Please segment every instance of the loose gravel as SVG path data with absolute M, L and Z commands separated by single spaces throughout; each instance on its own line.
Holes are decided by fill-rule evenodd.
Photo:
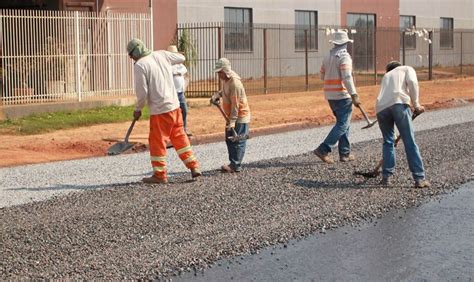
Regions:
M 1 250 L 0 275 L 2 279 L 46 278 L 87 279 L 143 279 L 164 278 L 189 270 L 205 268 L 221 258 L 258 252 L 261 248 L 329 229 L 379 217 L 389 210 L 414 206 L 436 195 L 448 192 L 473 178 L 473 151 L 474 121 L 420 132 L 416 136 L 432 188 L 415 190 L 401 145 L 397 150 L 398 163 L 394 186 L 380 187 L 377 179 L 366 179 L 352 175 L 355 170 L 372 170 L 381 155 L 381 139 L 354 144 L 353 150 L 357 158 L 356 162 L 326 165 L 310 153 L 249 163 L 241 174 L 221 174 L 216 171 L 207 171 L 200 181 L 192 182 L 188 173 L 176 174 L 171 185 L 156 185 L 128 184 L 107 186 L 103 189 L 74 193 L 44 201 L 0 209 Z
M 124 184 L 136 182 L 151 174 L 151 168 L 149 160 L 149 153 L 133 154 L 40 164 L 0 169 L 0 207 L 10 206 L 48 199 L 53 196 L 66 194 L 71 192 L 105 188 L 111 185 L 120 183 Z M 312 150 L 322 141 L 331 129 L 332 125 L 328 126 L 251 138 L 248 142 L 247 152 L 245 158 L 246 163 L 268 159 L 303 154 Z M 456 124 L 474 121 L 474 105 L 468 103 L 467 106 L 427 112 L 417 118 L 414 124 L 416 131 L 426 130 Z M 204 170 L 216 169 L 227 162 L 227 152 L 224 142 L 194 146 L 194 150 Z M 381 138 L 380 130 L 375 126 L 369 129 L 361 130 L 365 123 L 360 121 L 351 123 L 351 142 L 355 143 Z M 169 160 L 167 165 L 171 175 L 187 171 L 174 150 L 170 149 L 168 153 Z

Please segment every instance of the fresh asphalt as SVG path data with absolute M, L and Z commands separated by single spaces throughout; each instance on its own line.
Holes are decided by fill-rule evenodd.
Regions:
M 99 189 L 114 184 L 139 182 L 143 177 L 151 174 L 151 170 L 148 153 L 132 154 L 39 164 L 5 168 L 0 169 L 0 208 L 9 206 L 18 205 L 34 201 L 39 201 L 70 192 L 93 189 Z M 257 137 L 249 139 L 244 162 L 248 163 L 268 159 L 302 154 L 313 150 L 325 137 L 332 126 L 315 128 Z M 423 114 L 414 122 L 416 131 L 427 130 L 444 126 L 474 121 L 474 106 L 470 104 L 466 106 L 429 112 Z M 224 142 L 193 146 L 194 150 L 204 170 L 213 170 L 218 168 L 227 161 L 227 151 Z M 354 143 L 381 138 L 380 131 L 377 126 L 365 130 L 361 130 L 365 123 L 361 121 L 351 123 L 351 141 Z M 171 175 L 184 172 L 187 170 L 178 158 L 173 149 L 169 149 L 168 168 Z
M 474 274 L 474 181 L 463 185 L 459 190 L 417 207 L 391 212 L 378 219 L 355 226 L 347 226 L 307 237 L 299 241 L 292 241 L 287 244 L 269 248 L 256 255 L 238 257 L 228 260 L 219 261 L 214 267 L 203 272 L 186 273 L 173 279 L 177 281 L 346 281 L 473 281 Z

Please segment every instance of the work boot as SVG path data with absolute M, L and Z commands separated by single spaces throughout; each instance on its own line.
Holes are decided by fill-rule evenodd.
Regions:
M 201 176 L 202 176 L 202 172 L 201 171 L 199 168 L 192 168 L 191 171 L 191 175 L 193 179 L 195 179 Z
M 144 178 L 143 177 L 142 182 L 149 184 L 167 184 L 168 182 L 168 181 L 165 177 L 164 179 L 156 177 L 154 174 L 153 176 Z
M 340 156 L 340 162 L 346 162 L 353 161 L 355 160 L 355 156 L 351 154 L 343 156 Z
M 427 180 L 423 179 L 418 179 L 420 180 L 415 180 L 415 188 L 426 188 L 430 187 L 430 183 Z
M 333 164 L 334 162 L 333 158 L 331 156 L 330 157 L 328 153 L 324 154 L 318 148 L 314 150 L 313 153 L 317 156 L 324 162 L 329 164 Z
M 233 173 L 238 172 L 240 171 L 236 171 L 229 165 L 222 165 L 221 168 L 221 172 L 224 173 Z
M 382 180 L 380 181 L 380 185 L 385 186 L 391 186 L 392 182 L 391 184 L 391 181 L 389 177 L 382 177 Z

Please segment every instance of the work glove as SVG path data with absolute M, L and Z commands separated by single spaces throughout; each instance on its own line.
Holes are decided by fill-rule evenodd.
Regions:
M 417 116 L 423 113 L 424 111 L 425 113 L 425 109 L 424 106 L 418 106 L 420 107 L 415 107 L 414 114 Z
M 216 105 L 216 106 L 220 104 L 221 92 L 217 92 L 213 94 L 210 100 L 210 104 Z
M 361 103 L 359 99 L 358 94 L 351 94 L 352 104 L 353 102 L 354 106 L 358 107 Z
M 135 120 L 139 120 L 140 116 L 141 118 L 142 112 L 139 110 L 135 110 L 133 114 L 134 121 Z
M 216 106 L 220 104 L 220 99 L 218 96 L 217 98 L 211 97 L 210 100 L 210 104 L 215 105 L 216 105 Z

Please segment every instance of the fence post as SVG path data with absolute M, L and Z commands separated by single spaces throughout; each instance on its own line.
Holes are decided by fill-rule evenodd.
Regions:
M 79 23 L 79 11 L 75 11 L 75 21 L 76 45 L 76 90 L 78 97 L 78 101 L 81 102 L 82 98 L 81 92 L 81 88 L 80 63 L 80 44 Z
M 406 52 L 405 45 L 405 31 L 402 31 L 402 65 L 405 65 L 405 57 L 406 59 L 405 55 L 406 57 L 405 50 Z
M 304 32 L 305 40 L 305 90 L 308 91 L 309 87 L 308 70 L 308 31 L 306 28 Z
M 220 26 L 218 26 L 218 58 L 219 60 L 222 56 L 222 27 Z M 220 91 L 222 87 L 222 83 L 220 79 L 218 79 L 218 91 Z
M 463 33 L 461 30 L 460 35 L 460 73 L 462 76 L 463 72 Z
M 432 80 L 432 67 L 433 51 L 432 47 L 433 43 L 433 31 L 429 31 L 429 38 L 431 43 L 429 45 L 429 71 L 428 80 Z
M 373 38 L 374 42 L 373 55 L 374 73 L 374 85 L 377 85 L 377 30 L 374 26 L 373 30 L 374 34 Z
M 265 27 L 263 30 L 263 58 L 264 84 L 264 94 L 266 94 L 268 93 L 267 86 L 267 47 L 267 30 Z

